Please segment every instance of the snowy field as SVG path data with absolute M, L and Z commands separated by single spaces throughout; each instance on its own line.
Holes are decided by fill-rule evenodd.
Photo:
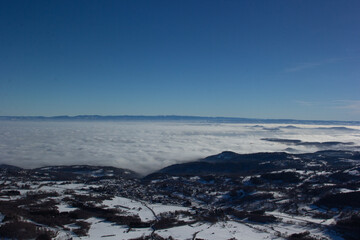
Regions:
M 300 140 L 304 142 L 320 142 L 337 141 L 353 144 L 332 146 L 326 148 L 358 150 L 360 141 L 360 126 L 302 125 L 260 124 L 238 124 L 187 122 L 131 122 L 121 121 L 115 122 L 85 121 L 0 121 L 0 156 L 1 162 L 27 168 L 39 167 L 49 165 L 71 165 L 75 164 L 106 165 L 130 169 L 145 174 L 172 164 L 187 161 L 191 161 L 227 150 L 239 153 L 249 153 L 271 151 L 313 152 L 319 150 L 323 150 L 327 147 L 308 144 L 290 146 L 279 142 L 261 140 L 265 138 Z
M 209 222 L 197 221 L 190 217 L 179 219 L 186 222 L 180 226 L 176 226 L 164 229 L 155 230 L 151 227 L 130 228 L 124 225 L 120 225 L 106 220 L 100 217 L 92 217 L 82 220 L 89 224 L 89 228 L 87 232 L 86 236 L 78 236 L 70 231 L 80 228 L 76 223 L 68 224 L 63 227 L 46 227 L 56 233 L 54 237 L 55 240 L 80 239 L 88 240 L 105 239 L 131 239 L 140 238 L 151 235 L 155 233 L 163 239 L 176 239 L 181 240 L 200 239 L 213 240 L 224 239 L 245 240 L 286 239 L 286 236 L 307 231 L 313 236 L 324 239 L 342 239 L 341 237 L 324 230 L 321 226 L 331 224 L 331 222 L 324 222 L 308 217 L 300 217 L 275 211 L 270 213 L 279 218 L 276 222 L 268 224 L 263 224 L 235 219 L 230 219 L 213 223 Z M 25 190 L 20 190 L 21 194 L 16 196 L 9 196 L 0 198 L 3 201 L 12 201 L 19 200 L 37 192 L 41 194 L 48 193 L 57 194 L 57 195 L 43 199 L 39 202 L 54 201 L 56 209 L 61 213 L 68 214 L 79 210 L 78 208 L 70 206 L 66 199 L 77 194 L 85 196 L 95 196 L 89 189 L 101 186 L 101 182 L 93 185 L 65 182 L 51 182 L 42 181 L 38 182 L 22 181 L 15 183 L 11 181 L 0 181 L 4 189 L 9 190 L 14 188 L 14 184 L 17 186 L 23 186 L 27 185 L 32 187 Z M 145 222 L 154 221 L 161 218 L 161 214 L 175 213 L 177 211 L 193 211 L 190 207 L 186 207 L 166 204 L 155 204 L 123 197 L 115 196 L 96 204 L 98 207 L 106 209 L 118 209 L 122 215 L 134 216 L 137 215 Z M 0 213 L 0 226 L 7 223 L 1 222 L 3 217 Z M 31 208 L 30 204 L 22 207 L 25 208 Z

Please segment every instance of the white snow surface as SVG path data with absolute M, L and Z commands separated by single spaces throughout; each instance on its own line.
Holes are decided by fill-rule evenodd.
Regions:
M 111 200 L 104 200 L 103 203 L 105 205 L 109 208 L 117 208 L 121 210 L 123 210 L 132 215 L 139 215 L 142 221 L 148 221 L 153 220 L 156 218 L 155 217 L 151 210 L 145 206 L 145 204 L 139 201 L 133 200 L 126 198 L 120 197 L 116 197 Z
M 238 240 L 247 240 L 252 239 L 256 240 L 271 239 L 277 239 L 276 237 L 264 232 L 259 231 L 244 224 L 239 223 L 232 221 L 225 222 L 219 222 L 215 224 L 201 223 L 199 224 L 176 227 L 166 230 L 161 230 L 156 233 L 163 237 L 167 237 L 171 236 L 176 239 L 182 240 L 193 239 L 193 235 L 196 234 L 196 238 L 210 240 L 229 239 L 234 238 Z
M 113 240 L 138 238 L 139 237 L 146 235 L 150 235 L 152 231 L 153 230 L 149 228 L 139 229 L 139 228 L 128 231 L 128 227 L 116 225 L 109 222 L 105 222 L 100 219 L 95 218 L 91 218 L 86 221 L 90 223 L 91 223 L 91 228 L 89 230 L 88 235 L 90 236 L 82 237 L 72 237 L 75 239 L 91 239 L 95 240 L 100 239 L 109 239 Z

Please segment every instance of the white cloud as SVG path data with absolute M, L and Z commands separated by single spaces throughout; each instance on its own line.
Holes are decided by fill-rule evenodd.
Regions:
M 298 105 L 306 107 L 320 107 L 330 109 L 341 109 L 348 110 L 347 112 L 351 114 L 359 114 L 360 112 L 360 100 L 342 100 L 322 101 L 311 101 L 297 100 L 295 101 Z
M 320 105 L 322 104 L 319 102 L 310 101 L 296 100 L 295 102 L 300 105 L 303 106 L 310 107 Z
M 348 59 L 350 59 L 345 57 L 343 58 L 330 58 L 315 62 L 309 62 L 301 63 L 295 66 L 285 69 L 285 72 L 298 72 L 303 70 L 315 68 L 319 66 L 321 66 L 333 63 L 342 61 Z
M 48 121 L 30 122 L 25 121 L 7 122 L 0 123 L 0 162 L 30 168 L 48 165 L 67 165 L 74 164 L 107 165 L 131 169 L 141 173 L 147 173 L 175 163 L 194 160 L 227 150 L 242 153 L 249 153 L 265 151 L 282 151 L 289 146 L 280 143 L 263 141 L 262 138 L 281 138 L 298 139 L 304 141 L 329 141 L 360 142 L 359 127 L 353 127 L 359 129 L 353 132 L 327 129 L 318 129 L 314 126 L 305 125 L 298 128 L 281 128 L 275 132 L 265 129 L 276 129 L 279 125 L 270 124 L 259 127 L 249 124 L 215 124 L 160 122 L 77 122 L 73 121 L 65 122 Z M 316 147 L 296 146 L 290 146 L 301 152 L 308 152 L 320 150 Z
M 343 109 L 347 109 L 351 111 L 353 113 L 360 113 L 360 100 L 336 100 L 338 101 L 334 101 L 335 108 Z

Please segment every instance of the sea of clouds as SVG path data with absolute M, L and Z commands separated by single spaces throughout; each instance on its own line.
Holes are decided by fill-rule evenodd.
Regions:
M 312 145 L 294 145 L 273 141 L 267 141 L 263 138 L 300 140 L 304 142 L 323 142 L 334 141 L 348 143 L 331 146 L 331 149 L 360 150 L 360 126 L 337 126 L 266 124 L 240 124 L 218 123 L 188 122 L 112 121 L 0 121 L 0 163 L 9 164 L 26 168 L 32 168 L 53 165 L 67 165 L 80 164 L 113 166 L 130 169 L 143 174 L 149 173 L 172 164 L 195 160 L 224 151 L 231 151 L 242 153 L 285 151 L 295 153 L 311 152 L 328 149 L 330 146 Z

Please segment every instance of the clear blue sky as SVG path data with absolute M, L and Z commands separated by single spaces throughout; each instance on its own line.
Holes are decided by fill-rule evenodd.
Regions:
M 181 115 L 338 120 L 360 120 L 360 0 L 260 1 L 208 1 L 187 0 L 169 1 L 79 1 L 75 0 L 33 1 L 2 0 L 0 4 L 0 115 L 42 115 L 46 116 L 91 114 L 110 115 Z

